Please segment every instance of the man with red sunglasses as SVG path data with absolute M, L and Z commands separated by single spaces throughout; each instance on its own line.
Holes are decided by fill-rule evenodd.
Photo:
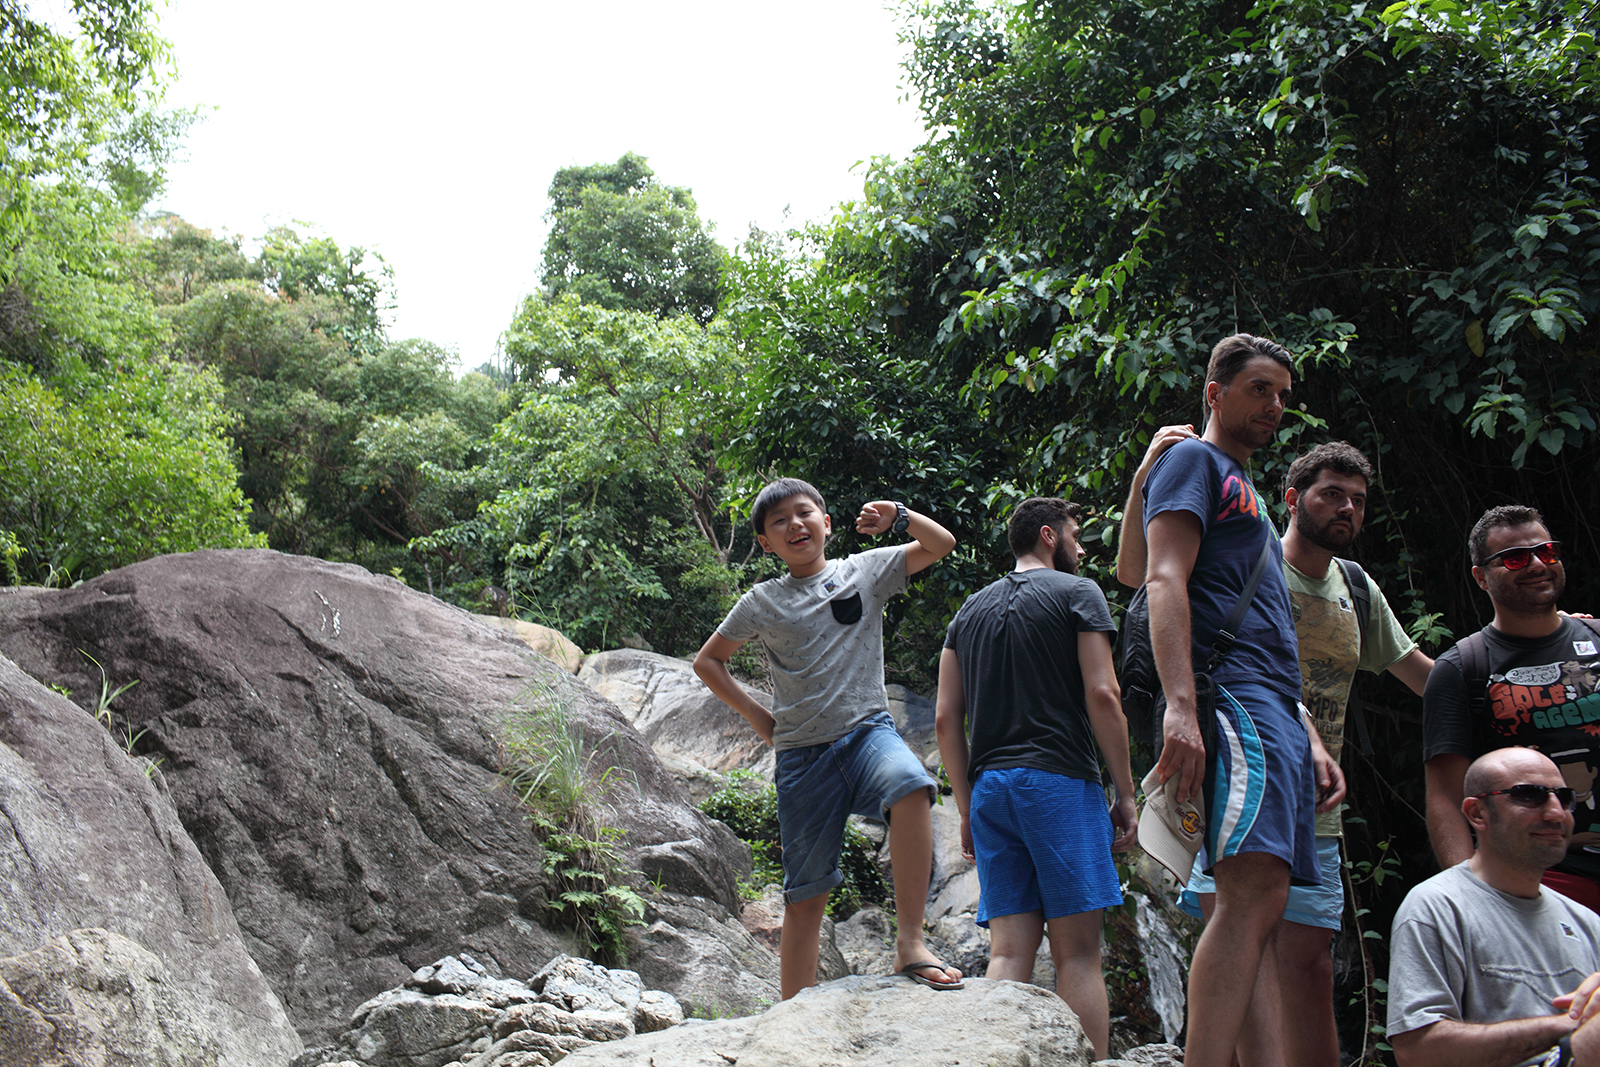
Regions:
M 1587 621 L 1564 617 L 1556 607 L 1566 581 L 1559 542 L 1553 540 L 1537 509 L 1504 505 L 1485 512 L 1468 536 L 1473 578 L 1488 594 L 1495 610 L 1492 623 L 1442 655 L 1430 674 L 1424 695 L 1427 816 L 1430 839 L 1441 867 L 1447 868 L 1473 855 L 1469 827 L 1460 810 L 1463 778 L 1470 761 L 1485 752 L 1513 745 L 1533 747 L 1552 759 L 1576 794 L 1574 832 L 1564 860 L 1547 871 L 1542 883 L 1600 912 L 1600 813 L 1593 790 L 1600 754 L 1600 636 Z

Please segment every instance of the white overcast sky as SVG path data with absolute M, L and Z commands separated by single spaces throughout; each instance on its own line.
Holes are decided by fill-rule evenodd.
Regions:
M 254 238 L 276 223 L 310 222 L 337 242 L 377 250 L 394 268 L 398 301 L 391 332 L 395 338 L 422 337 L 456 349 L 468 369 L 488 360 L 522 296 L 536 289 L 549 181 L 558 167 L 615 160 L 627 150 L 646 156 L 661 182 L 689 187 L 719 241 L 731 247 L 753 223 L 778 229 L 787 206 L 790 224 L 827 218 L 835 204 L 859 197 L 865 168 L 851 166 L 876 154 L 904 158 L 922 139 L 916 108 L 901 87 L 900 15 L 877 0 L 821 0 L 785 5 L 719 1 L 570 3 L 471 0 L 451 5 L 355 0 L 279 0 L 269 5 L 167 0 L 159 26 L 173 47 L 179 76 L 166 97 L 171 107 L 206 106 L 155 208 L 173 211 L 195 225 Z

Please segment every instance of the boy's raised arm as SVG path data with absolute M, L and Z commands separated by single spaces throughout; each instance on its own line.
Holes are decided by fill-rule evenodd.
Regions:
M 695 672 L 712 692 L 748 720 L 760 737 L 771 745 L 776 721 L 771 713 L 752 698 L 749 694 L 732 676 L 726 662 L 743 643 L 734 641 L 714 632 L 698 652 L 693 663 Z
M 908 523 L 906 530 L 915 540 L 907 546 L 905 557 L 906 575 L 912 575 L 926 568 L 949 553 L 956 545 L 955 536 L 934 520 L 908 508 L 906 512 Z M 860 534 L 876 534 L 891 531 L 899 515 L 899 508 L 904 506 L 890 500 L 879 500 L 865 504 L 858 515 L 855 527 Z

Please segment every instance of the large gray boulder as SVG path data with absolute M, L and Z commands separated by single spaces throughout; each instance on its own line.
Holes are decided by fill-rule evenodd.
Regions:
M 220 1035 L 195 997 L 174 980 L 161 960 L 136 942 L 101 928 L 72 931 L 29 953 L 0 959 L 0 1061 L 8 1067 L 87 1067 L 110 1063 L 142 1064 L 146 1067 L 213 1067 L 222 1062 L 245 1063 L 235 1042 L 225 1062 Z M 270 1062 L 282 1063 L 281 1047 Z
M 770 778 L 774 764 L 773 749 L 758 736 L 745 718 L 711 693 L 694 672 L 690 661 L 644 651 L 618 648 L 585 657 L 576 677 L 612 702 L 636 728 L 667 767 L 686 778 L 747 768 Z M 770 694 L 745 686 L 758 703 L 771 707 Z
M 464 948 L 496 974 L 527 974 L 572 944 L 550 921 L 543 852 L 514 797 L 501 783 L 501 722 L 521 704 L 559 704 L 582 734 L 592 787 L 604 776 L 624 858 L 668 889 L 737 907 L 735 880 L 748 851 L 721 824 L 700 815 L 629 723 L 592 691 L 479 618 L 360 568 L 266 551 L 212 551 L 151 559 L 66 590 L 0 597 L 0 652 L 46 684 L 68 687 L 81 704 L 97 701 L 103 678 L 85 653 L 100 661 L 112 685 L 140 681 L 117 700 L 118 719 L 144 733 L 137 750 L 159 760 L 179 817 L 227 892 L 208 909 L 224 916 L 230 903 L 250 950 L 306 1042 L 320 1043 L 342 1030 L 349 1007 L 406 979 L 415 968 Z
M 0 955 L 13 958 L 0 964 L 0 978 L 12 986 L 0 1011 L 0 1061 L 10 1064 L 34 1063 L 6 1041 L 21 1041 L 46 1019 L 68 1040 L 98 1027 L 126 1039 L 128 1027 L 159 1016 L 179 1026 L 191 1021 L 211 1034 L 210 1061 L 247 1067 L 284 1062 L 301 1048 L 293 1027 L 243 942 L 226 895 L 167 801 L 153 786 L 140 763 L 125 754 L 91 715 L 27 676 L 8 659 L 0 658 L 0 901 Z M 62 1004 L 80 1004 L 102 1022 L 59 1020 Z M 107 989 L 99 1003 L 81 990 L 99 984 Z M 0 594 L 0 604 L 22 599 Z M 182 1056 L 172 1062 L 200 1062 Z
M 582 1048 L 561 1061 L 565 1067 L 648 1064 L 660 1067 L 790 1067 L 798 1063 L 828 1064 L 837 1067 L 926 1067 L 931 1064 L 983 1064 L 995 1067 L 1086 1067 L 1093 1059 L 1092 1049 L 1071 1009 L 1051 992 L 1018 983 L 968 979 L 964 990 L 935 991 L 904 978 L 852 976 L 809 989 L 758 1016 L 683 1027 Z
M 780 997 L 779 961 L 774 948 L 752 934 L 738 918 L 714 900 L 668 893 L 649 894 L 644 925 L 629 931 L 629 960 L 647 986 L 672 993 L 691 1010 L 718 1017 L 752 1014 L 773 1005 Z

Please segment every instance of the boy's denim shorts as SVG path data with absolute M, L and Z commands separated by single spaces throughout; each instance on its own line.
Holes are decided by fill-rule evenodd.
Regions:
M 890 807 L 918 789 L 928 790 L 930 806 L 936 782 L 899 736 L 891 716 L 883 711 L 869 717 L 845 735 L 829 743 L 778 751 L 775 770 L 784 875 L 784 897 L 786 904 L 825 894 L 844 880 L 838 865 L 847 817 L 853 813 L 887 822 Z

